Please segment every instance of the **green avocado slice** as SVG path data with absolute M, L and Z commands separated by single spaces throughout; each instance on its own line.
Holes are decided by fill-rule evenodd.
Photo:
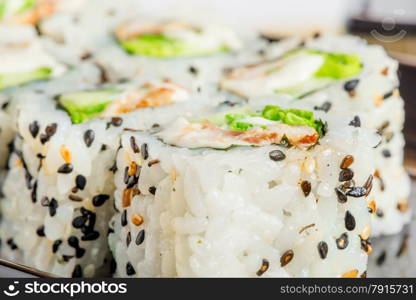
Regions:
M 322 65 L 317 69 L 313 75 L 313 77 L 306 81 L 286 88 L 276 90 L 275 93 L 284 94 L 288 94 L 299 99 L 304 97 L 327 86 L 335 80 L 350 78 L 361 72 L 362 68 L 362 63 L 358 55 L 353 54 L 337 53 L 323 52 L 325 51 L 310 49 L 298 49 L 285 54 L 283 59 L 291 56 L 304 54 L 319 55 L 324 58 Z M 278 69 L 269 71 L 270 72 L 278 71 Z
M 0 73 L 0 90 L 5 89 L 10 87 L 22 85 L 33 81 L 44 80 L 49 79 L 52 73 L 52 69 L 47 67 L 42 67 L 36 69 L 32 71 L 23 72 L 7 73 Z
M 167 37 L 162 34 L 145 34 L 133 39 L 119 41 L 121 46 L 129 53 L 159 58 L 165 58 L 182 57 L 204 55 L 214 54 L 223 52 L 227 52 L 230 50 L 226 45 L 218 48 L 205 49 L 201 48 L 197 45 L 192 45 L 177 39 Z
M 36 5 L 36 1 L 34 0 L 24 0 L 20 1 L 20 5 L 16 6 L 12 5 L 11 3 L 17 0 L 0 0 L 0 20 L 3 20 L 7 15 L 11 15 L 20 14 L 25 12 L 35 7 Z
M 76 124 L 84 122 L 98 117 L 106 108 L 121 92 L 121 91 L 114 89 L 107 89 L 103 90 L 97 90 L 68 93 L 60 95 L 57 100 L 62 107 L 67 111 L 71 118 L 72 122 Z
M 245 120 L 251 117 L 259 117 L 268 120 L 280 122 L 292 126 L 306 126 L 314 128 L 320 136 L 324 136 L 324 125 L 322 121 L 315 119 L 314 113 L 310 111 L 297 109 L 283 109 L 275 105 L 266 105 L 261 112 L 255 112 L 246 107 L 236 109 L 216 114 L 205 119 L 203 119 L 213 123 L 220 127 L 225 127 L 228 129 L 238 131 L 245 131 L 255 127 L 260 127 L 267 130 L 267 125 L 262 125 L 250 123 L 249 121 Z M 196 122 L 200 122 L 203 120 L 193 121 Z

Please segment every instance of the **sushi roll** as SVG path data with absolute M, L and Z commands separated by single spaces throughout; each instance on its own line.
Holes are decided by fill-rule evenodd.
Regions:
M 44 39 L 44 41 L 50 51 L 57 57 L 68 64 L 72 65 L 76 65 L 86 60 L 94 60 L 96 54 L 110 45 L 114 43 L 113 31 L 116 26 L 121 23 L 137 14 L 137 1 L 133 0 L 122 0 L 118 1 L 106 0 L 89 0 L 87 1 L 62 1 L 62 5 L 71 6 L 62 8 L 59 12 L 49 16 L 41 21 L 38 27 L 40 33 Z M 81 2 L 77 6 L 75 2 Z
M 367 241 L 371 231 L 368 197 L 372 184 L 372 147 L 380 141 L 375 131 L 342 125 L 333 120 L 326 125 L 310 110 L 299 109 L 289 103 L 286 107 L 277 105 L 282 101 L 267 101 L 266 104 L 257 102 L 192 119 L 180 118 L 156 133 L 123 133 L 117 159 L 115 206 L 117 212 L 110 224 L 109 244 L 116 262 L 116 276 L 127 277 L 364 277 L 367 266 L 367 252 L 361 245 Z M 339 192 L 346 193 L 345 198 L 336 197 Z
M 113 80 L 124 76 L 150 75 L 170 78 L 174 78 L 190 88 L 197 89 L 201 85 L 206 86 L 208 82 L 217 85 L 218 80 L 222 74 L 222 70 L 233 57 L 234 53 L 242 48 L 242 43 L 233 30 L 226 27 L 214 25 L 209 25 L 181 20 L 156 21 L 137 17 L 131 20 L 125 21 L 114 28 L 114 33 L 116 40 L 103 51 L 98 52 L 96 60 L 108 73 Z M 119 57 L 116 62 L 112 57 Z
M 1 203 L 3 215 L 0 231 L 1 239 L 6 242 L 1 251 L 3 257 L 62 277 L 87 277 L 108 275 L 110 262 L 107 241 L 108 223 L 113 215 L 113 196 L 114 186 L 113 175 L 117 168 L 114 164 L 115 154 L 119 146 L 119 135 L 124 131 L 146 130 L 159 127 L 180 115 L 192 116 L 192 113 L 209 105 L 202 100 L 198 102 L 184 89 L 172 82 L 154 80 L 150 82 L 133 82 L 110 86 L 98 86 L 83 84 L 67 84 L 64 92 L 56 94 L 58 90 L 52 81 L 49 88 L 54 88 L 55 93 L 28 93 L 19 95 L 19 100 L 15 107 L 17 130 L 3 190 L 5 198 Z M 94 72 L 83 78 L 95 79 L 99 72 Z M 69 87 L 79 86 L 80 90 L 67 91 Z
M 64 1 L 62 0 L 2 0 L 0 3 L 0 22 L 12 24 L 25 24 L 36 25 L 45 18 L 59 11 L 68 11 L 76 9 L 82 4 L 83 0 Z
M 0 67 L 0 160 L 0 170 L 4 168 L 8 156 L 7 150 L 13 136 L 13 119 L 10 112 L 11 102 L 11 94 L 17 91 L 17 87 L 33 82 L 47 80 L 59 77 L 66 71 L 66 67 L 59 62 L 46 52 L 32 27 L 25 25 L 0 25 L 0 54 L 2 58 L 2 63 Z
M 4 60 L 0 68 L 0 90 L 38 80 L 43 80 L 53 78 L 59 76 L 65 71 L 65 67 L 57 61 L 45 51 L 33 28 L 28 26 L 4 25 L 0 25 L 0 52 Z
M 254 98 L 266 95 L 281 94 L 291 99 L 296 103 L 307 102 L 314 106 L 314 111 L 322 111 L 330 115 L 342 115 L 347 111 L 353 116 L 345 121 L 346 125 L 370 128 L 378 131 L 383 138 L 381 142 L 373 151 L 376 158 L 374 175 L 376 182 L 372 196 L 375 202 L 373 222 L 375 235 L 398 233 L 410 219 L 408 200 L 410 191 L 410 180 L 403 167 L 403 158 L 404 140 L 402 132 L 404 120 L 404 103 L 398 91 L 397 62 L 389 57 L 381 47 L 367 44 L 359 38 L 348 36 L 337 37 L 323 36 L 304 41 L 301 45 L 289 50 L 275 58 L 267 57 L 264 61 L 233 69 L 221 81 L 222 88 L 245 98 Z M 279 48 L 279 43 L 270 47 Z

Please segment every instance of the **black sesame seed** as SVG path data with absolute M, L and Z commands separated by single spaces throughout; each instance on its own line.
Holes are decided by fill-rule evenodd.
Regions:
M 270 152 L 269 153 L 269 158 L 274 161 L 280 161 L 285 159 L 286 157 L 286 155 L 280 150 L 274 150 Z
M 318 251 L 321 258 L 321 259 L 325 259 L 327 256 L 328 250 L 328 246 L 326 242 L 322 241 L 318 243 Z
M 84 248 L 77 248 L 76 251 L 75 255 L 77 259 L 78 258 L 82 258 L 84 255 L 86 251 Z
M 354 80 L 350 80 L 346 82 L 345 82 L 344 86 L 344 90 L 348 92 L 350 92 L 354 90 L 357 86 L 359 82 L 359 79 L 352 79 Z
M 77 175 L 75 179 L 76 187 L 81 190 L 83 190 L 85 188 L 87 180 L 85 179 L 87 178 L 82 175 Z
M 189 68 L 189 72 L 194 75 L 197 75 L 198 73 L 198 69 L 193 66 L 190 66 Z
M 104 204 L 104 202 L 108 200 L 111 197 L 108 195 L 102 194 L 98 194 L 100 195 L 97 195 L 92 198 L 92 202 L 94 206 L 98 207 Z
M 144 160 L 146 160 L 149 156 L 148 151 L 148 147 L 147 143 L 143 143 L 141 146 L 141 153 Z
M 351 169 L 347 168 L 343 169 L 342 169 L 339 175 L 339 181 L 342 182 L 348 181 L 353 179 L 354 175 L 354 173 Z
M 126 188 L 128 189 L 134 187 L 138 182 L 139 177 L 133 176 L 129 176 L 127 181 L 127 185 Z
M 90 231 L 92 232 L 88 232 L 84 234 L 81 238 L 82 241 L 90 241 L 98 239 L 99 235 L 100 235 L 99 232 L 95 231 Z
M 113 165 L 109 168 L 109 171 L 113 173 L 116 173 L 118 169 L 117 165 L 117 161 L 114 161 Z
M 381 208 L 377 208 L 376 213 L 377 217 L 384 217 L 384 213 L 382 209 Z
M 72 172 L 73 171 L 73 167 L 72 164 L 68 163 L 66 163 L 64 164 L 58 168 L 57 172 L 61 174 L 68 174 Z
M 117 269 L 117 264 L 114 258 L 111 258 L 110 265 L 110 273 L 111 275 L 115 273 Z
M 105 151 L 106 149 L 107 151 L 107 145 L 103 144 L 102 145 L 100 149 L 101 152 Z
M 56 133 L 58 125 L 57 123 L 51 123 L 53 124 L 49 124 L 45 129 L 45 132 L 46 134 L 49 138 L 53 136 Z
M 41 225 L 41 226 L 37 228 L 36 232 L 38 236 L 43 237 L 45 236 L 44 227 L 44 225 Z
M 361 127 L 361 121 L 359 116 L 354 116 L 353 120 L 349 123 L 349 126 L 357 127 Z
M 1 105 L 1 109 L 3 110 L 6 110 L 10 103 L 11 102 L 5 102 Z
M 129 180 L 130 176 L 129 175 L 129 168 L 130 167 L 126 166 L 124 171 L 124 175 L 123 180 L 125 184 L 127 184 Z
M 348 247 L 349 242 L 348 235 L 346 232 L 342 234 L 341 235 L 340 237 L 336 239 L 336 244 L 338 249 L 342 250 Z
M 132 276 L 132 275 L 136 274 L 136 272 L 134 268 L 130 262 L 129 261 L 126 265 L 126 273 L 128 276 Z
M 58 205 L 57 201 L 53 198 L 52 199 L 49 203 L 49 213 L 51 217 L 55 216 Z
M 135 139 L 132 135 L 130 138 L 130 145 L 134 153 L 139 153 L 140 151 Z
M 376 260 L 376 264 L 379 266 L 380 266 L 385 262 L 386 256 L 386 251 L 383 251 L 380 255 Z
M 118 127 L 122 125 L 123 121 L 124 120 L 120 117 L 112 117 L 111 120 L 111 124 L 116 127 Z
M 404 252 L 408 249 L 408 242 L 409 236 L 406 234 L 403 239 L 400 247 L 396 254 L 396 257 L 398 257 L 402 256 Z
M 303 192 L 305 197 L 306 197 L 310 194 L 311 190 L 311 183 L 308 181 L 302 181 L 301 186 L 301 188 Z
M 82 273 L 82 269 L 80 265 L 76 265 L 74 269 L 72 274 L 72 278 L 81 278 L 83 276 Z
M 39 138 L 40 138 L 41 145 L 42 144 L 44 144 L 49 141 L 49 137 L 45 134 L 41 134 Z
M 345 228 L 350 231 L 354 230 L 356 226 L 356 222 L 354 216 L 349 212 L 351 211 L 346 211 L 344 220 L 345 222 Z
M 150 186 L 148 190 L 150 194 L 155 195 L 156 193 L 156 187 L 152 186 L 151 187 Z
M 386 158 L 390 158 L 391 156 L 391 152 L 387 149 L 385 149 L 382 151 L 382 155 Z
M 127 221 L 127 212 L 128 211 L 124 210 L 121 216 L 121 223 L 122 227 L 126 226 L 128 222 Z
M 323 111 L 327 113 L 331 108 L 333 103 L 325 101 L 327 102 L 325 102 L 320 106 L 316 106 L 315 105 L 314 110 L 319 110 Z
M 135 241 L 136 245 L 141 245 L 143 242 L 145 238 L 145 231 L 143 230 L 141 230 L 138 234 Z
M 352 187 L 347 191 L 346 195 L 358 198 L 361 197 L 365 196 L 367 192 L 366 188 L 362 187 Z
M 59 247 L 62 243 L 62 240 L 58 239 L 60 240 L 55 240 L 52 246 L 52 252 L 55 253 L 58 251 Z
M 9 238 L 6 242 L 9 246 L 11 249 L 11 250 L 15 250 L 18 249 L 18 246 L 17 246 L 12 238 Z
M 62 258 L 64 262 L 67 262 L 71 260 L 74 256 L 70 255 L 62 255 Z
M 75 217 L 72 222 L 72 226 L 77 229 L 83 227 L 87 221 L 88 220 L 85 216 L 81 215 L 82 216 Z
M 93 130 L 89 129 L 86 132 L 85 130 L 84 137 L 83 136 L 84 140 L 84 141 L 87 147 L 90 147 L 92 144 L 95 138 L 95 134 Z
M 262 34 L 261 33 L 260 38 L 265 40 L 270 43 L 277 42 L 278 42 L 282 39 L 278 37 L 277 37 L 264 34 Z
M 35 203 L 37 202 L 37 181 L 35 181 L 32 188 L 31 197 L 32 202 Z
M 235 107 L 233 106 L 237 105 L 237 103 L 230 100 L 226 100 L 221 103 L 219 104 L 222 105 L 228 106 L 231 107 Z
M 75 236 L 70 236 L 68 239 L 68 243 L 71 247 L 75 248 L 79 248 L 79 241 L 77 237 Z
M 131 242 L 131 232 L 129 231 L 126 238 L 126 244 L 128 248 Z
M 39 124 L 37 121 L 32 122 L 29 126 L 29 130 L 33 138 L 37 138 L 36 137 L 38 134 L 40 129 Z
M 383 99 L 385 100 L 389 98 L 393 95 L 394 91 L 393 90 L 389 92 L 388 92 L 383 95 Z
M 27 168 L 24 163 L 25 171 L 25 173 L 26 185 L 28 189 L 31 189 L 32 187 L 31 182 L 33 178 L 31 174 L 30 174 L 26 168 Z

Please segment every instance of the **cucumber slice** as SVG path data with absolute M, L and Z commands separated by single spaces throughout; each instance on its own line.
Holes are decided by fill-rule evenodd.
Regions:
M 190 56 L 206 55 L 229 51 L 229 48 L 225 46 L 213 49 L 203 49 L 196 45 L 188 44 L 180 40 L 167 37 L 161 34 L 145 34 L 133 39 L 120 41 L 120 45 L 129 53 L 159 58 L 166 58 Z
M 0 21 L 8 16 L 12 16 L 14 15 L 23 13 L 35 7 L 36 5 L 36 1 L 34 0 L 0 0 Z
M 52 68 L 42 67 L 33 71 L 23 72 L 10 73 L 6 73 L 0 74 L 0 90 L 5 89 L 10 87 L 22 85 L 33 81 L 49 79 L 52 73 Z
M 291 56 L 305 54 L 322 56 L 324 60 L 321 66 L 317 69 L 313 75 L 313 77 L 306 81 L 287 88 L 275 90 L 275 93 L 284 94 L 288 94 L 296 98 L 300 99 L 306 96 L 324 88 L 330 84 L 335 80 L 343 79 L 352 77 L 358 74 L 362 69 L 362 64 L 358 55 L 341 53 L 333 53 L 310 49 L 301 49 L 292 51 L 284 55 L 284 59 Z M 279 71 L 278 70 L 271 70 L 270 72 Z
M 71 118 L 72 122 L 76 124 L 84 122 L 92 119 L 98 117 L 115 98 L 120 95 L 121 91 L 114 89 L 107 89 L 103 90 L 86 91 L 71 93 L 64 94 L 59 96 L 57 100 L 62 107 L 67 111 Z

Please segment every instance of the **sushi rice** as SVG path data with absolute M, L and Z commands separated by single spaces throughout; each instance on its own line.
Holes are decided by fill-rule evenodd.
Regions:
M 361 126 L 377 130 L 383 138 L 381 143 L 377 146 L 374 154 L 377 158 L 375 175 L 377 183 L 372 193 L 376 206 L 377 213 L 373 216 L 373 235 L 398 233 L 410 219 L 411 214 L 408 202 L 410 191 L 410 180 L 403 167 L 404 141 L 402 131 L 404 123 L 404 102 L 398 91 L 399 84 L 397 74 L 398 63 L 387 55 L 382 47 L 367 44 L 359 38 L 350 36 L 324 36 L 304 41 L 300 48 L 293 48 L 278 58 L 265 57 L 265 62 L 237 68 L 223 78 L 221 85 L 225 89 L 254 100 L 260 96 L 278 93 L 292 98 L 295 103 L 307 102 L 314 106 L 315 111 L 323 111 L 329 114 L 340 115 L 347 111 L 353 116 L 345 120 L 346 124 L 359 127 Z M 342 64 L 336 65 L 337 56 Z M 279 48 L 279 43 L 275 44 L 272 48 Z M 330 79 L 331 72 L 337 75 Z M 321 63 L 324 58 L 325 64 Z
M 205 17 L 172 15 L 168 18 L 142 15 L 136 1 L 84 0 L 71 1 L 47 0 L 30 1 L 2 1 L 4 15 L 0 15 L 0 54 L 5 62 L 0 67 L 0 189 L 2 257 L 63 277 L 124 276 L 140 277 L 366 277 L 368 256 L 373 250 L 369 236 L 399 233 L 412 216 L 409 208 L 410 180 L 403 166 L 404 103 L 398 91 L 397 63 L 383 49 L 351 36 L 317 36 L 303 40 L 295 37 L 282 40 L 242 30 L 215 25 Z
M 9 170 L 3 188 L 5 199 L 1 202 L 3 214 L 1 237 L 7 243 L 2 249 L 2 256 L 35 268 L 65 277 L 97 276 L 109 273 L 109 253 L 107 242 L 108 223 L 113 214 L 113 174 L 116 170 L 114 164 L 115 154 L 119 146 L 119 136 L 123 130 L 145 130 L 160 126 L 186 111 L 187 116 L 213 104 L 192 99 L 163 107 L 137 109 L 123 116 L 102 117 L 78 124 L 73 123 L 67 111 L 56 107 L 58 98 L 45 94 L 28 93 L 24 95 L 20 94 L 14 105 L 17 133 L 9 165 Z M 54 83 L 46 83 L 55 87 L 54 93 L 58 92 Z M 95 68 L 93 78 L 100 73 Z M 74 95 L 74 92 L 62 95 Z M 82 91 L 75 95 L 84 95 Z M 86 86 L 79 83 L 78 87 Z
M 355 161 L 348 167 L 353 170 L 355 183 L 361 186 L 367 183 L 373 171 L 368 161 L 372 161 L 372 148 L 379 140 L 375 132 L 349 126 L 337 127 L 336 122 L 331 122 L 328 132 L 312 149 L 268 144 L 258 147 L 242 146 L 226 149 L 200 148 L 205 142 L 207 146 L 213 141 L 197 128 L 192 138 L 200 134 L 199 145 L 181 148 L 179 140 L 186 139 L 186 135 L 175 135 L 175 125 L 168 126 L 155 136 L 143 133 L 124 133 L 117 158 L 115 203 L 117 212 L 111 223 L 109 242 L 117 264 L 116 276 L 153 277 L 353 277 L 365 276 L 367 257 L 366 249 L 362 248 L 371 232 L 367 198 L 363 196 L 358 198 L 351 197 L 344 203 L 337 201 L 335 189 L 342 184 L 339 180 L 340 168 L 348 155 Z M 282 101 L 267 102 L 276 104 Z

